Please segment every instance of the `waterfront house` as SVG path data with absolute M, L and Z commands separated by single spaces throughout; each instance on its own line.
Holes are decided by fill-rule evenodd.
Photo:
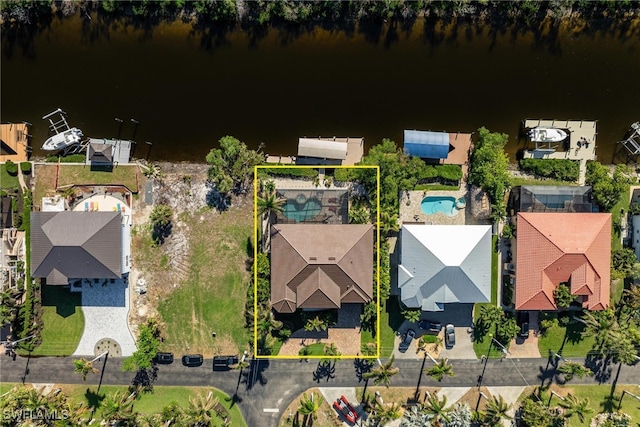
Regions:
M 278 224 L 271 227 L 271 303 L 274 310 L 280 313 L 292 313 L 299 309 L 339 309 L 343 303 L 366 303 L 373 299 L 373 262 L 374 258 L 373 241 L 374 226 L 366 224 Z
M 398 268 L 398 285 L 402 303 L 410 308 L 420 308 L 425 311 L 442 311 L 447 303 L 478 303 L 491 301 L 491 225 L 418 225 L 412 224 L 402 226 L 400 238 L 401 242 L 400 264 Z
M 601 310 L 609 306 L 611 242 L 611 213 L 555 213 L 521 212 L 517 216 L 517 231 L 515 289 L 515 310 L 557 310 L 553 291 L 561 284 L 566 284 L 582 307 L 592 310 Z
M 49 212 L 31 212 L 31 275 L 36 278 L 45 278 L 48 285 L 68 285 L 71 279 L 121 279 L 129 270 L 128 262 L 124 256 L 123 244 L 126 240 L 124 234 L 129 232 L 129 228 L 123 226 L 121 212 L 101 212 L 53 211 Z

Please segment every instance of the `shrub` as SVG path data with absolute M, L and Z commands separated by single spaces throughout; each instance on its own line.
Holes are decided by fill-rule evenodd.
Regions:
M 20 164 L 20 168 L 23 174 L 30 174 L 32 169 L 32 165 L 31 162 L 21 162 Z
M 296 177 L 300 177 L 313 178 L 318 176 L 318 172 L 316 169 L 306 168 L 284 167 L 286 168 L 262 168 L 258 170 L 272 176 Z
M 578 180 L 579 176 L 579 162 L 573 160 L 563 159 L 522 159 L 520 162 L 520 167 L 525 171 L 540 177 L 549 178 L 557 180 L 574 182 Z
M 7 160 L 6 164 L 5 165 L 7 173 L 13 176 L 17 175 L 18 171 L 18 165 L 10 160 Z

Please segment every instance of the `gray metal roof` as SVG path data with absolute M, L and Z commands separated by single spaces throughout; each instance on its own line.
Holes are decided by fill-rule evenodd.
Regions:
M 491 225 L 404 225 L 401 232 L 401 264 L 398 268 L 398 283 L 402 301 L 407 307 L 418 308 L 427 311 L 442 311 L 445 303 L 464 303 L 491 302 Z
M 88 157 L 91 163 L 113 163 L 113 150 L 114 146 L 109 144 L 99 143 L 90 143 L 88 149 Z
M 299 138 L 298 151 L 298 156 L 303 156 L 324 159 L 337 159 L 342 160 L 346 159 L 348 144 L 345 142 L 331 141 L 307 138 Z
M 407 154 L 421 158 L 438 159 L 446 159 L 448 155 L 450 146 L 449 141 L 449 134 L 445 132 L 419 131 L 414 130 L 404 130 L 404 150 Z
M 31 212 L 31 273 L 33 277 L 48 277 L 57 284 L 65 284 L 65 278 L 120 278 L 122 273 L 122 233 L 121 214 L 117 212 L 81 212 L 66 211 L 62 212 Z

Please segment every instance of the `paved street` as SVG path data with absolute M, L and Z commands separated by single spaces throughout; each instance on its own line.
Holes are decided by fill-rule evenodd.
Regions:
M 317 372 L 318 364 L 311 360 L 307 362 L 295 360 L 253 360 L 251 367 L 244 370 L 241 377 L 238 371 L 212 372 L 212 362 L 209 358 L 200 368 L 186 368 L 177 361 L 170 365 L 160 365 L 155 385 L 214 386 L 233 396 L 238 389 L 237 402 L 249 426 L 275 426 L 282 413 L 293 398 L 306 389 L 312 387 L 351 387 L 364 385 L 364 381 L 358 381 L 354 360 L 342 360 L 337 362 L 334 369 Z M 80 377 L 73 372 L 72 358 L 17 358 L 16 362 L 3 355 L 0 359 L 0 382 L 46 383 L 80 383 Z M 543 378 L 547 382 L 555 377 L 555 369 L 548 359 L 508 359 L 502 360 L 489 360 L 484 371 L 483 386 L 515 386 L 540 385 Z M 484 363 L 477 360 L 452 360 L 456 377 L 446 377 L 440 384 L 419 373 L 424 361 L 398 360 L 394 363 L 401 371 L 392 378 L 392 385 L 414 387 L 421 381 L 420 386 L 449 387 L 472 387 L 477 385 L 478 377 L 483 371 Z M 611 365 L 600 375 L 572 380 L 572 384 L 584 384 L 611 383 L 616 379 L 621 384 L 640 384 L 640 365 L 627 366 Z M 122 359 L 108 358 L 103 384 L 130 384 L 134 373 L 120 371 Z M 87 377 L 87 384 L 98 384 L 99 374 Z M 425 368 L 432 362 L 424 360 Z M 95 366 L 101 369 L 101 362 L 96 362 Z

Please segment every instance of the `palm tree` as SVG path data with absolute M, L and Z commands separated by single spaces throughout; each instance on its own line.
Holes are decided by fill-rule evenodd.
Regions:
M 439 399 L 437 393 L 433 393 L 428 395 L 427 401 L 423 407 L 423 411 L 427 414 L 431 421 L 431 426 L 442 426 L 450 421 L 448 414 L 451 410 L 446 409 L 447 401 L 447 397 L 444 395 L 442 400 Z
M 374 425 L 384 425 L 388 422 L 392 420 L 400 418 L 401 414 L 400 410 L 401 406 L 394 402 L 390 405 L 381 404 L 377 399 L 375 402 L 375 408 L 371 418 L 376 424 Z
M 625 306 L 632 314 L 636 319 L 636 320 L 640 320 L 640 285 L 631 285 L 630 289 L 624 289 L 623 293 L 625 297 Z
M 338 350 L 334 342 L 332 342 L 328 345 L 325 345 L 324 350 L 325 355 L 330 356 L 340 356 L 341 354 Z
M 216 415 L 214 408 L 219 403 L 219 399 L 213 396 L 213 392 L 209 391 L 206 395 L 204 393 L 189 397 L 189 403 L 186 414 L 189 419 L 189 425 L 196 427 L 202 427 L 209 426 L 211 421 Z
M 304 392 L 300 401 L 300 405 L 297 411 L 299 413 L 306 417 L 307 416 L 311 416 L 313 420 L 317 419 L 317 413 L 319 409 L 324 401 L 324 399 L 321 395 L 316 397 L 312 392 L 309 398 Z
M 480 306 L 480 320 L 487 325 L 491 325 L 496 324 L 501 321 L 504 314 L 503 310 L 499 307 L 495 305 L 488 304 Z
M 398 213 L 390 213 L 386 211 L 382 211 L 380 214 L 380 230 L 384 237 L 394 232 L 400 231 L 399 230 L 398 217 Z
M 161 227 L 166 227 L 171 221 L 173 213 L 170 206 L 162 204 L 157 204 L 154 208 L 149 217 L 152 223 Z
M 593 375 L 592 371 L 586 367 L 578 363 L 569 361 L 558 367 L 558 371 L 564 374 L 564 380 L 567 382 L 573 379 L 574 375 L 579 378 L 583 378 L 586 374 L 588 376 Z
M 564 398 L 564 400 L 560 402 L 560 406 L 565 409 L 564 417 L 568 419 L 574 416 L 577 416 L 581 423 L 585 423 L 585 416 L 593 412 L 593 410 L 589 406 L 589 399 L 587 398 L 580 400 L 570 393 Z
M 74 372 L 81 374 L 83 381 L 86 381 L 87 375 L 90 373 L 95 374 L 99 372 L 96 368 L 94 368 L 92 362 L 85 359 L 86 358 L 77 359 L 73 360 L 74 368 L 75 366 Z
M 509 410 L 510 406 L 504 400 L 502 396 L 492 396 L 488 403 L 486 407 L 482 418 L 483 420 L 483 425 L 494 426 L 500 426 L 503 418 L 511 419 L 511 417 L 507 415 L 507 411 Z
M 286 200 L 282 198 L 277 197 L 277 193 L 266 194 L 263 198 L 258 198 L 257 201 L 258 212 L 259 216 L 264 216 L 265 219 L 270 219 L 273 213 L 279 213 L 283 211 L 283 206 Z
M 616 319 L 614 310 L 608 307 L 606 310 L 594 312 L 587 311 L 585 314 L 586 329 L 582 332 L 582 337 L 594 337 L 595 341 L 593 349 L 602 357 L 608 356 L 619 345 L 622 338 L 624 338 L 620 333 L 620 327 Z
M 437 364 L 428 369 L 424 371 L 426 374 L 439 382 L 441 382 L 445 375 L 450 376 L 456 376 L 452 369 L 452 364 L 448 363 L 448 359 L 439 359 Z
M 102 415 L 105 421 L 110 422 L 119 422 L 119 425 L 134 425 L 137 414 L 133 410 L 133 404 L 136 398 L 136 391 L 128 395 L 117 391 L 112 394 L 106 396 L 102 403 Z
M 326 330 L 328 326 L 327 325 L 325 321 L 318 316 L 313 317 L 315 318 L 308 319 L 305 325 L 304 326 L 305 331 L 318 331 L 318 332 Z
M 392 355 L 390 359 L 383 365 L 378 358 L 378 364 L 379 366 L 373 369 L 369 372 L 363 374 L 363 378 L 368 379 L 374 379 L 374 385 L 384 384 L 388 388 L 390 385 L 390 378 L 395 375 L 399 372 L 399 368 L 393 366 L 394 356 Z

